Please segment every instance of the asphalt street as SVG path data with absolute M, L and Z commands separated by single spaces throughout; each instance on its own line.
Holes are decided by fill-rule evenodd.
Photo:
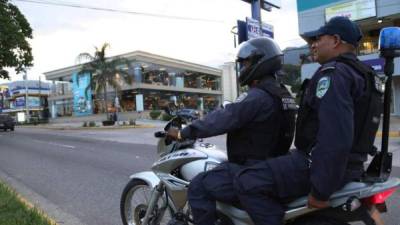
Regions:
M 156 157 L 156 140 L 153 136 L 154 131 L 160 130 L 160 127 L 144 129 L 98 130 L 58 130 L 23 128 L 19 128 L 14 132 L 0 132 L 0 178 L 11 184 L 24 196 L 30 201 L 36 204 L 52 217 L 60 224 L 73 225 L 120 225 L 119 205 L 120 195 L 124 186 L 127 182 L 130 174 L 148 169 Z M 400 213 L 400 190 L 388 202 L 389 214 L 384 215 L 385 224 L 396 225 L 400 224 L 398 217 Z M 399 139 L 392 139 L 390 145 L 397 158 L 400 144 Z M 224 146 L 225 137 L 222 136 L 207 140 L 220 146 Z M 400 178 L 400 165 L 396 163 L 392 175 Z
M 31 191 L 39 195 L 39 199 L 47 199 L 51 206 L 56 206 L 49 211 L 44 209 L 51 216 L 57 215 L 59 210 L 70 216 L 65 219 L 73 218 L 76 224 L 99 225 L 117 225 L 121 224 L 119 213 L 119 202 L 123 187 L 127 182 L 130 174 L 148 169 L 151 164 L 156 158 L 155 147 L 151 145 L 134 144 L 128 144 L 65 136 L 48 132 L 42 132 L 32 129 L 18 129 L 14 132 L 0 133 L 0 169 L 5 175 Z M 61 224 L 69 224 L 69 221 L 55 219 Z M 52 209 L 57 210 L 52 213 Z

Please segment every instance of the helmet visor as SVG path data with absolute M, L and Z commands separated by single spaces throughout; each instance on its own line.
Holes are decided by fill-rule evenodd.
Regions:
M 239 47 L 239 50 L 237 54 L 237 61 L 240 62 L 252 56 L 257 53 L 257 48 L 253 45 L 250 43 L 246 41 L 246 42 L 241 43 Z

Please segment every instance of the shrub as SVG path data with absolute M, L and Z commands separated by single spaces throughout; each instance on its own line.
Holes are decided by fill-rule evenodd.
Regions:
M 122 124 L 122 126 L 126 126 L 127 125 L 126 121 L 123 121 Z
M 88 125 L 88 124 L 85 120 L 85 123 L 84 121 L 82 127 L 87 127 Z
M 150 110 L 150 115 L 151 119 L 155 120 L 156 119 L 161 115 L 161 111 L 155 110 L 151 111 Z
M 131 118 L 130 120 L 129 118 L 129 125 L 136 125 L 136 120 Z
M 95 127 L 96 125 L 95 121 L 90 121 L 88 125 L 90 126 L 88 127 Z
M 39 118 L 35 117 L 31 117 L 33 118 L 30 118 L 29 122 L 34 125 L 40 124 L 39 123 Z
M 165 121 L 170 121 L 172 118 L 172 116 L 168 114 L 164 113 L 163 115 L 162 113 L 162 120 Z

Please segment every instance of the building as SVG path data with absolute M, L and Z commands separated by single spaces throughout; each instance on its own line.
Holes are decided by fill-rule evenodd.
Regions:
M 309 31 L 317 29 L 334 16 L 347 16 L 358 24 L 362 31 L 364 36 L 357 51 L 360 60 L 373 67 L 379 74 L 383 76 L 384 59 L 379 58 L 378 43 L 380 30 L 385 27 L 394 26 L 400 26 L 400 4 L 399 0 L 354 0 L 350 1 L 346 0 L 297 0 L 297 4 L 299 27 L 299 33 L 302 34 Z M 398 57 L 393 60 L 395 65 L 393 77 L 392 112 L 395 115 L 400 115 L 400 58 Z M 316 70 L 320 66 L 317 63 L 303 64 L 301 69 L 302 79 L 309 78 Z
M 230 74 L 234 72 L 232 64 L 228 63 L 223 65 L 221 69 L 214 68 L 140 51 L 136 51 L 116 56 L 130 60 L 129 68 L 125 68 L 134 80 L 132 84 L 121 83 L 122 90 L 118 92 L 110 88 L 107 91 L 108 98 L 107 107 L 118 105 L 120 110 L 124 112 L 160 109 L 165 102 L 173 102 L 183 108 L 190 108 L 208 112 L 209 111 L 220 105 L 223 100 L 233 100 L 236 95 L 235 85 L 230 77 L 235 76 Z M 77 86 L 76 78 L 73 77 L 79 70 L 79 64 L 45 73 L 46 79 L 51 81 L 55 85 L 49 98 L 52 117 L 73 116 L 95 114 L 104 112 L 102 95 L 98 96 L 94 93 L 85 97 L 81 92 L 87 87 L 89 80 L 83 81 L 79 81 L 81 87 Z M 226 90 L 222 87 L 227 86 Z
M 296 65 L 300 65 L 306 62 L 304 62 L 304 61 L 309 53 L 309 48 L 306 44 L 305 46 L 297 47 L 289 47 L 285 49 L 282 51 L 284 55 L 284 64 Z
M 15 81 L 0 85 L 1 89 L 1 112 L 9 114 L 16 118 L 18 122 L 22 122 L 26 120 L 26 118 L 32 119 L 34 118 L 38 120 L 47 119 L 49 116 L 48 101 L 48 97 L 50 93 L 51 85 L 50 83 L 39 81 L 41 80 L 28 80 L 26 81 Z

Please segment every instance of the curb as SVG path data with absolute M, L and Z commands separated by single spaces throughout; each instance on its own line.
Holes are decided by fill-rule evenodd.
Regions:
M 400 131 L 389 131 L 389 137 L 400 137 Z M 376 137 L 382 137 L 382 131 L 378 131 L 376 135 Z
M 24 204 L 29 208 L 34 207 L 40 215 L 49 220 L 53 225 L 60 225 L 64 224 L 75 225 L 86 225 L 85 223 L 81 222 L 78 218 L 63 211 L 56 205 L 50 202 L 46 199 L 29 188 L 19 181 L 0 170 L 0 180 L 2 181 L 11 188 L 17 193 L 17 198 Z
M 41 209 L 35 206 L 20 194 L 15 191 L 17 197 L 19 201 L 21 201 L 27 208 L 32 209 L 36 209 L 37 213 L 41 215 L 44 218 L 49 221 L 51 225 L 59 225 L 55 220 L 48 215 Z

